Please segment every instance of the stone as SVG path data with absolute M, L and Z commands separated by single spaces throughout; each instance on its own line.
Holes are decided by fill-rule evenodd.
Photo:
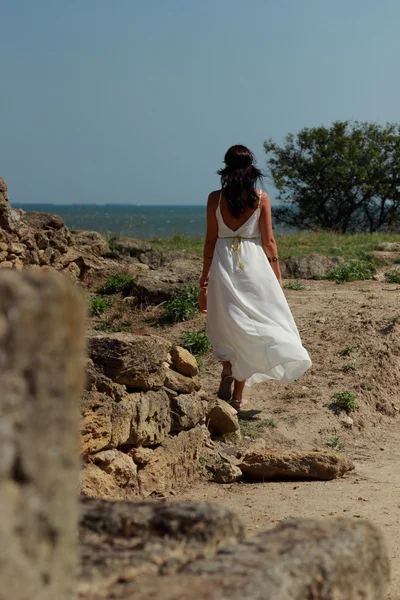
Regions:
M 112 432 L 112 422 L 113 402 L 111 398 L 104 393 L 84 391 L 81 403 L 81 419 L 80 446 L 81 456 L 86 456 L 109 446 L 111 442 Z
M 110 250 L 109 245 L 104 237 L 100 233 L 93 231 L 71 231 L 71 241 L 73 246 L 77 247 L 81 247 L 85 250 L 98 256 L 104 256 L 108 254 Z
M 155 448 L 151 461 L 138 471 L 139 492 L 142 497 L 146 497 L 156 494 L 166 494 L 174 490 L 182 490 L 199 477 L 199 459 L 209 438 L 207 429 L 201 425 L 188 431 L 183 431 L 173 437 L 169 437 L 159 446 Z
M 135 463 L 139 465 L 143 465 L 147 464 L 152 460 L 153 456 L 154 450 L 144 447 L 140 447 L 138 448 L 134 448 L 127 452 L 132 458 Z
M 121 500 L 126 498 L 126 491 L 118 487 L 117 483 L 112 474 L 107 473 L 94 463 L 89 462 L 84 465 L 80 475 L 80 494 L 85 497 L 94 498 L 99 498 L 117 500 Z M 134 497 L 136 496 L 135 490 L 131 496 Z
M 354 424 L 354 420 L 348 415 L 344 414 L 342 414 L 339 416 L 339 420 L 341 424 L 345 427 L 350 429 L 352 428 Z
M 310 451 L 300 452 L 281 450 L 259 449 L 261 450 L 253 450 L 245 454 L 240 465 L 242 472 L 251 479 L 264 480 L 285 479 L 328 480 L 341 477 L 348 472 L 354 469 L 354 465 L 351 460 L 342 454 L 327 451 L 321 452 Z
M 131 429 L 129 438 L 123 443 L 132 444 L 138 446 L 151 446 L 160 443 L 166 439 L 171 430 L 171 424 L 170 401 L 167 394 L 162 390 L 158 390 L 140 394 L 134 394 L 137 398 L 133 404 L 133 414 L 131 422 Z
M 69 600 L 73 597 L 77 549 L 76 538 L 78 511 L 76 494 L 79 472 L 78 449 L 78 403 L 84 380 L 84 355 L 85 309 L 81 297 L 68 281 L 60 276 L 28 273 L 20 274 L 13 270 L 4 270 L 0 275 L 0 446 L 0 496 L 1 500 L 0 547 L 1 595 L 14 600 Z
M 81 563 L 79 582 L 79 593 L 97 597 L 108 598 L 113 587 L 120 579 L 128 583 L 141 575 L 152 580 L 159 571 L 165 574 L 177 572 L 186 564 L 200 558 L 211 556 L 222 547 L 235 543 L 243 538 L 243 527 L 237 518 L 226 507 L 207 504 L 190 504 L 180 503 L 168 504 L 145 501 L 133 503 L 127 502 L 114 502 L 86 498 L 82 502 L 81 522 L 80 527 Z M 162 598 L 164 594 L 159 594 L 155 598 Z
M 237 412 L 233 407 L 226 402 L 218 399 L 210 404 L 207 416 L 208 427 L 217 437 L 236 432 L 239 428 L 239 424 Z
M 29 212 L 24 215 L 24 223 L 39 232 L 44 231 L 58 230 L 62 230 L 66 229 L 62 217 L 58 215 L 51 214 L 39 212 Z
M 2 261 L 4 262 L 0 263 L 0 268 L 13 268 L 13 263 L 10 261 Z
M 72 262 L 63 269 L 62 269 L 61 273 L 67 277 L 69 279 L 74 282 L 77 282 L 80 278 L 81 271 L 78 265 L 77 264 Z
M 110 450 L 105 450 L 93 455 L 90 460 L 108 474 L 112 475 L 118 487 L 126 489 L 130 486 L 137 490 L 137 469 L 136 465 L 131 457 L 115 449 Z
M 190 394 L 195 391 L 199 391 L 201 387 L 201 383 L 198 377 L 189 378 L 167 367 L 164 372 L 165 378 L 163 383 L 165 387 L 172 389 L 172 390 L 182 394 Z
M 172 421 L 171 430 L 172 432 L 186 430 L 193 428 L 200 423 L 204 423 L 207 409 L 207 403 L 201 400 L 196 393 L 186 395 L 179 395 L 170 399 L 171 415 Z
M 89 359 L 86 364 L 86 375 L 87 379 L 86 388 L 88 390 L 94 390 L 105 393 L 118 403 L 125 398 L 127 394 L 126 386 L 121 385 L 114 382 L 96 369 L 92 360 Z
M 151 244 L 145 241 L 132 238 L 124 237 L 120 237 L 112 240 L 112 245 L 114 251 L 121 255 L 127 255 L 133 257 L 138 257 L 140 254 L 152 251 L 152 247 Z
M 224 484 L 233 483 L 239 481 L 243 478 L 243 473 L 239 467 L 229 462 L 222 462 L 214 468 L 213 476 L 213 480 L 218 483 Z
M 132 293 L 137 297 L 139 301 L 149 304 L 157 304 L 171 300 L 180 290 L 184 284 L 197 284 L 201 274 L 202 263 L 199 258 L 194 256 L 183 259 L 179 259 L 166 264 L 155 271 L 148 273 L 139 274 L 133 283 Z
M 163 338 L 155 336 L 143 336 L 125 333 L 115 333 L 111 334 L 91 334 L 88 339 L 90 356 L 98 369 L 115 382 L 137 390 L 148 390 L 158 388 L 164 385 L 165 375 L 165 369 L 164 364 L 167 359 L 171 344 Z
M 311 253 L 303 255 L 293 256 L 281 262 L 282 277 L 287 278 L 312 279 L 318 279 L 327 275 L 344 260 L 340 257 L 329 257 L 316 253 Z
M 173 367 L 180 373 L 185 376 L 192 377 L 196 376 L 199 372 L 198 365 L 196 358 L 187 350 L 183 348 L 178 346 L 174 346 L 171 350 L 171 358 Z

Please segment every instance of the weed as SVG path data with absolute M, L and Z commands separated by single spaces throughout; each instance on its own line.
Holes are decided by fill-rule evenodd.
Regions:
M 347 373 L 356 371 L 357 369 L 356 365 L 353 363 L 351 364 L 347 364 L 343 366 L 341 370 L 342 370 L 343 373 Z
M 289 282 L 283 286 L 285 287 L 283 288 L 296 291 L 300 291 L 305 290 L 305 286 L 304 286 L 298 282 Z
M 203 455 L 200 455 L 198 459 L 199 464 L 202 468 L 203 467 L 206 465 L 207 461 L 207 457 Z
M 339 284 L 359 280 L 366 280 L 372 277 L 376 271 L 376 268 L 372 260 L 351 260 L 353 261 L 346 262 L 339 265 L 328 274 L 326 278 L 335 281 Z
M 332 398 L 333 400 L 331 407 L 336 412 L 344 411 L 349 414 L 349 413 L 357 411 L 359 407 L 357 400 L 357 395 L 352 392 L 348 391 L 339 391 L 334 394 Z
M 336 449 L 338 450 L 342 450 L 344 449 L 344 445 L 343 443 L 338 436 L 333 436 L 333 437 L 329 439 L 326 445 L 330 448 Z
M 127 295 L 130 293 L 134 279 L 131 275 L 122 273 L 117 273 L 106 280 L 102 287 L 99 289 L 99 293 L 105 295 L 109 295 L 121 293 L 122 294 Z
M 180 339 L 182 347 L 187 349 L 193 354 L 198 356 L 202 356 L 208 352 L 211 348 L 211 345 L 208 339 L 206 331 L 202 329 L 202 331 L 185 332 Z
M 371 300 L 376 299 L 379 297 L 373 294 L 370 295 L 366 297 L 368 298 L 366 299 Z
M 390 272 L 385 273 L 385 278 L 388 283 L 400 284 L 400 269 L 395 269 L 397 270 L 388 271 Z
M 354 347 L 350 345 L 348 345 L 340 352 L 340 356 L 345 357 L 350 357 L 354 350 Z
M 98 296 L 94 296 L 90 302 L 90 312 L 92 316 L 98 317 L 105 313 L 112 305 L 112 298 L 103 298 Z
M 396 264 L 400 264 L 400 257 L 397 258 L 393 261 L 395 265 Z
M 198 287 L 194 285 L 186 284 L 181 289 L 177 295 L 165 305 L 165 314 L 168 320 L 172 322 L 178 322 L 187 320 L 198 312 Z

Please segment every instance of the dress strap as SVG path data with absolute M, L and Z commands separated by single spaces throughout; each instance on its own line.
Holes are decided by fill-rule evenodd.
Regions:
M 259 194 L 258 209 L 259 207 L 261 202 L 262 196 L 262 189 L 259 190 Z

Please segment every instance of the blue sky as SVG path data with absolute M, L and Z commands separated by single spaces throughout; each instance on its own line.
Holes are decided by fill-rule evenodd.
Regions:
M 265 167 L 263 141 L 270 137 L 281 142 L 287 133 L 339 119 L 397 121 L 400 104 L 399 53 L 400 2 L 394 0 L 201 0 L 19 0 L 0 0 L 0 63 L 1 83 L 0 106 L 0 174 L 7 180 L 11 199 L 16 202 L 87 203 L 201 204 L 219 183 L 215 171 L 220 168 L 225 150 L 234 143 L 246 144 L 255 151 L 260 166 Z

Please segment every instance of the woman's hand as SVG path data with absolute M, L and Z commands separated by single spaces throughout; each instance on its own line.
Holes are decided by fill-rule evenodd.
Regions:
M 207 311 L 207 287 L 202 287 L 200 290 L 198 301 L 199 309 L 201 312 L 206 313 Z

